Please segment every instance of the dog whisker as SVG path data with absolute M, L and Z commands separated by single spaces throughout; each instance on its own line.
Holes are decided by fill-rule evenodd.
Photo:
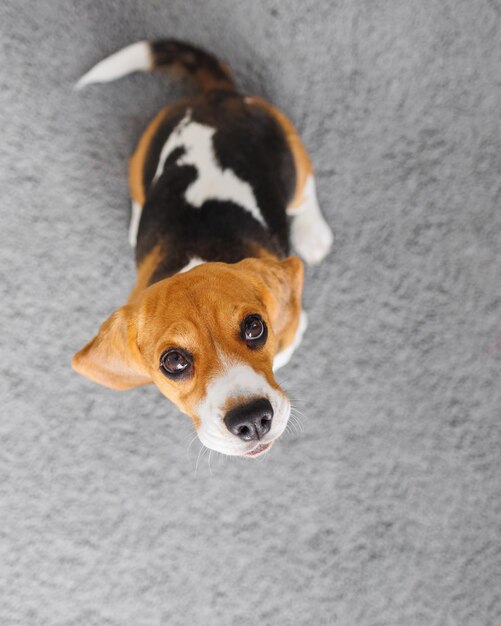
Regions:
M 186 453 L 189 458 L 189 455 L 191 447 L 196 440 L 198 439 L 198 435 L 196 433 L 191 439 L 188 445 Z
M 291 412 L 294 412 L 299 415 L 305 419 L 308 419 L 308 416 L 299 409 L 298 410 L 297 406 L 291 404 Z
M 299 415 L 294 415 L 294 413 L 291 413 L 290 415 L 290 419 L 292 419 L 297 426 L 302 430 L 304 430 L 303 427 L 303 423 Z
M 204 444 L 201 444 L 201 447 L 198 454 L 195 467 L 195 475 L 197 475 L 198 467 L 199 463 L 201 459 L 205 454 L 208 449 Z
M 300 416 L 295 415 L 291 412 L 289 419 L 290 419 L 291 423 L 295 424 L 300 431 L 303 432 L 304 430 L 301 420 L 299 417 Z
M 289 399 L 292 403 L 303 402 L 307 402 L 308 400 L 308 399 L 301 397 L 296 396 L 289 393 L 288 394 Z
M 291 434 L 297 434 L 298 432 L 298 428 L 293 416 L 291 415 L 289 418 L 289 422 L 288 424 L 290 427 Z

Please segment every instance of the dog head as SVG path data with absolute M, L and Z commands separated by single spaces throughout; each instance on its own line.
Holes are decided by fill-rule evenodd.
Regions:
M 130 389 L 140 385 L 152 383 L 183 412 L 190 415 L 201 442 L 207 447 L 228 455 L 255 456 L 264 453 L 285 429 L 290 413 L 290 402 L 272 375 L 274 356 L 290 344 L 299 325 L 304 267 L 298 258 L 291 257 L 282 261 L 271 259 L 246 259 L 236 264 L 206 263 L 153 284 L 142 292 L 139 298 L 115 311 L 101 327 L 96 337 L 73 357 L 72 365 L 76 371 L 96 382 L 115 389 Z

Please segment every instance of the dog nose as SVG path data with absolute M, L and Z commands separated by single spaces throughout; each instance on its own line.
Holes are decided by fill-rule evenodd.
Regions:
M 228 411 L 224 419 L 225 424 L 229 431 L 244 441 L 260 440 L 264 435 L 270 431 L 273 415 L 273 409 L 269 399 L 262 398 L 234 408 Z

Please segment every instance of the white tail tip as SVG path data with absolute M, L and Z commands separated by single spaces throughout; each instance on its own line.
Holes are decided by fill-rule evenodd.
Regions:
M 136 71 L 148 71 L 152 70 L 153 61 L 150 46 L 147 41 L 141 41 L 130 45 L 122 49 L 101 61 L 92 68 L 84 75 L 80 79 L 75 85 L 75 89 L 79 90 L 92 83 L 107 82 L 115 80 Z

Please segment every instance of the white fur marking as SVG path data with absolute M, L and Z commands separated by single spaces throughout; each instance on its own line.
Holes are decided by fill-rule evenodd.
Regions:
M 198 408 L 198 415 L 201 421 L 201 425 L 197 432 L 202 443 L 209 448 L 228 455 L 242 455 L 256 447 L 256 441 L 245 442 L 229 432 L 224 422 L 223 406 L 232 398 L 247 398 L 250 402 L 254 399 L 264 397 L 268 398 L 273 408 L 274 415 L 270 431 L 266 435 L 260 443 L 268 443 L 280 436 L 285 429 L 290 413 L 290 403 L 284 395 L 270 386 L 263 375 L 257 372 L 247 364 L 223 357 L 223 370 L 221 374 L 209 383 L 204 400 L 200 404 Z
M 148 71 L 152 69 L 152 57 L 149 43 L 145 41 L 141 41 L 130 45 L 122 49 L 101 61 L 92 68 L 76 83 L 75 88 L 80 89 L 91 83 L 95 83 L 112 81 L 135 71 Z
M 260 223 L 265 224 L 257 203 L 251 186 L 246 182 L 238 178 L 231 169 L 222 169 L 217 161 L 214 151 L 213 142 L 213 136 L 216 131 L 213 127 L 200 124 L 191 120 L 191 110 L 188 110 L 185 116 L 172 132 L 162 149 L 153 183 L 157 180 L 162 173 L 168 156 L 177 148 L 183 147 L 186 152 L 175 161 L 179 165 L 188 165 L 196 167 L 198 172 L 197 179 L 186 189 L 185 198 L 190 204 L 200 208 L 205 201 L 210 200 L 231 201 L 249 211 Z
M 136 247 L 137 240 L 137 236 L 140 220 L 142 212 L 142 206 L 133 200 L 131 208 L 132 209 L 131 218 L 129 229 L 129 242 L 132 247 Z
M 294 352 L 301 342 L 308 324 L 306 311 L 301 311 L 299 323 L 293 341 L 290 346 L 275 355 L 273 363 L 273 370 L 275 371 L 287 364 L 290 360 Z
M 205 263 L 205 261 L 199 257 L 193 257 L 193 259 L 192 257 L 187 265 L 186 265 L 181 269 L 180 269 L 178 273 L 183 273 L 188 271 L 204 263 Z
M 310 264 L 319 264 L 328 253 L 332 245 L 333 239 L 332 231 L 323 216 L 319 206 L 316 194 L 315 182 L 313 176 L 310 176 L 305 185 L 304 192 L 304 201 L 300 206 L 289 209 L 288 213 L 293 216 L 293 221 L 291 227 L 291 240 L 296 250 L 303 259 Z

